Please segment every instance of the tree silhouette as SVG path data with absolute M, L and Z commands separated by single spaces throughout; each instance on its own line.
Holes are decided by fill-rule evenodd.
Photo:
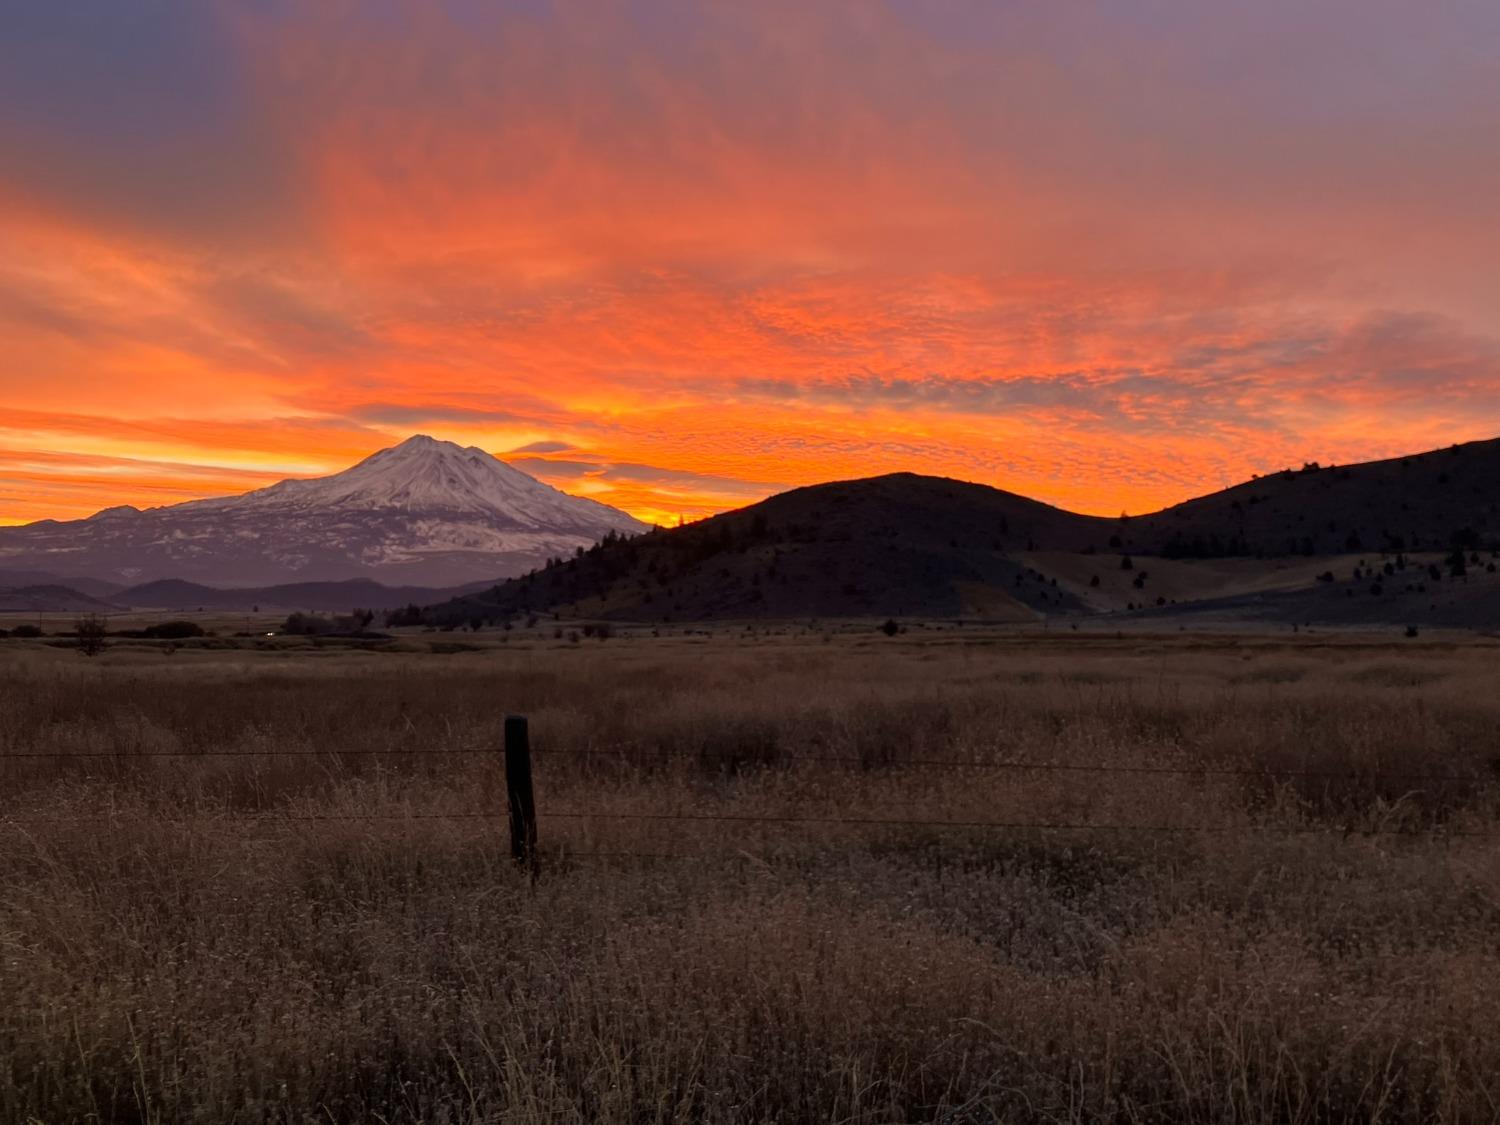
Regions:
M 106 647 L 107 628 L 104 620 L 94 613 L 78 618 L 75 628 L 78 649 L 83 655 L 91 657 L 100 654 Z

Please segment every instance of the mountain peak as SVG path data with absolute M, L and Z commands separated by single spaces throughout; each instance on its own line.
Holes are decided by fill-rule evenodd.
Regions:
M 415 434 L 394 445 L 378 452 L 386 454 L 411 453 L 429 450 L 444 450 L 457 453 L 480 451 L 475 447 L 462 447 L 454 442 L 437 438 L 424 434 Z
M 395 511 L 480 517 L 499 526 L 522 528 L 577 528 L 601 535 L 607 530 L 643 530 L 645 526 L 617 511 L 587 499 L 570 496 L 509 465 L 484 450 L 419 434 L 375 453 L 348 469 L 325 478 L 288 480 L 234 499 L 210 502 L 220 506 L 323 511 Z
M 432 586 L 491 579 L 591 545 L 612 532 L 636 533 L 648 526 L 598 501 L 568 495 L 481 450 L 419 434 L 371 455 L 347 470 L 322 478 L 288 480 L 238 496 L 197 501 L 140 512 L 117 508 L 78 523 L 40 524 L 0 533 L 0 560 L 66 558 L 71 569 L 84 567 L 130 582 L 171 577 L 237 585 L 269 585 L 290 580 L 390 577 Z
M 114 506 L 100 510 L 87 519 L 99 520 L 123 517 L 127 518 L 141 515 L 141 509 L 127 504 Z

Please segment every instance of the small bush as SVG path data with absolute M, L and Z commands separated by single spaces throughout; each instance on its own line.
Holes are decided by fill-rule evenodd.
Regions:
M 316 615 L 299 613 L 290 614 L 281 627 L 283 632 L 290 635 L 316 635 L 331 631 L 333 625 L 329 619 Z
M 104 619 L 95 614 L 89 614 L 78 619 L 75 626 L 76 645 L 80 653 L 86 656 L 95 656 L 103 652 L 106 646 L 107 628 Z
M 10 635 L 16 638 L 32 639 L 42 637 L 46 634 L 38 625 L 24 624 L 19 625 L 12 629 Z
M 387 611 L 385 615 L 385 623 L 387 627 L 412 627 L 424 624 L 424 617 L 423 610 L 413 602 L 405 607 Z
M 173 620 L 149 626 L 143 630 L 143 637 L 150 639 L 175 640 L 205 637 L 205 630 L 196 622 L 188 620 Z
M 289 635 L 310 636 L 338 635 L 343 636 L 356 636 L 365 632 L 375 616 L 371 611 L 357 610 L 352 615 L 328 617 L 316 614 L 292 613 L 284 623 L 281 631 Z M 451 631 L 454 627 L 453 622 L 443 625 L 444 631 Z

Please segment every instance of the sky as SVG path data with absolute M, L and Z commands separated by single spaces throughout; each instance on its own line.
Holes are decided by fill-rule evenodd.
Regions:
M 334 471 L 416 432 L 481 446 L 555 485 L 662 523 L 695 518 L 798 485 L 906 470 L 984 482 L 1089 513 L 1145 512 L 1307 459 L 1339 464 L 1500 435 L 1500 11 L 1494 0 L 1180 0 L 817 0 L 507 0 L 235 0 L 0 0 L 0 523 L 83 517 L 113 504 L 160 505 Z

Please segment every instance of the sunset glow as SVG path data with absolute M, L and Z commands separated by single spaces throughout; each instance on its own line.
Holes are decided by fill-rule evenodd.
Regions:
M 484 447 L 548 482 L 666 524 L 737 506 L 791 486 L 906 469 L 982 481 L 1088 513 L 1151 510 L 1285 464 L 1368 459 L 1500 434 L 1500 68 L 1500 10 L 1488 4 L 1004 5 L 977 2 L 785 3 L 115 4 L 22 5 L 0 59 L 0 523 L 86 516 L 106 506 L 165 504 L 334 471 L 416 432 Z

